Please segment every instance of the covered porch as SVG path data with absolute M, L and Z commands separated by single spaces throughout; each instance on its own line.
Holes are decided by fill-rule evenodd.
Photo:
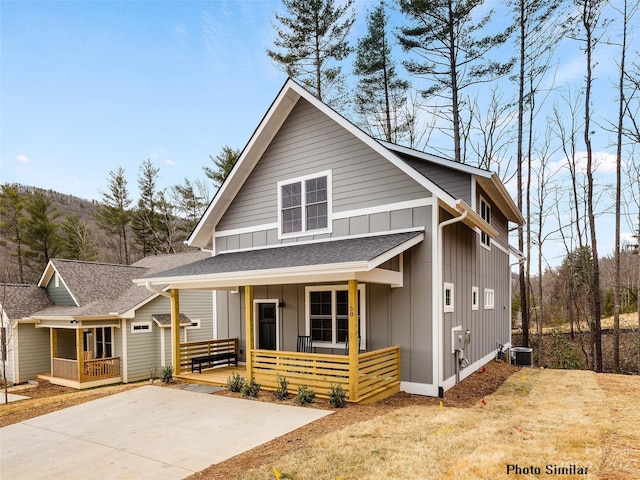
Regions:
M 376 284 L 394 288 L 401 287 L 404 281 L 403 252 L 424 240 L 424 230 L 401 233 L 269 248 L 257 250 L 223 253 L 195 263 L 164 272 L 155 277 L 134 280 L 152 290 L 161 285 L 170 290 L 172 326 L 172 363 L 176 377 L 223 386 L 233 371 L 238 371 L 247 381 L 254 380 L 265 389 L 276 390 L 278 374 L 287 378 L 291 392 L 305 385 L 321 397 L 328 397 L 331 386 L 343 386 L 349 402 L 374 402 L 398 392 L 400 387 L 400 346 L 378 343 L 376 349 L 361 351 L 361 345 L 366 343 L 365 331 L 366 321 L 361 323 L 361 286 Z M 184 357 L 179 335 L 180 289 L 205 289 L 235 292 L 242 312 L 233 317 L 243 324 L 237 333 L 244 334 L 237 353 L 244 357 L 244 370 L 219 369 L 191 373 L 191 359 Z M 289 286 L 302 291 L 307 299 L 295 309 L 290 309 L 288 323 L 278 320 L 278 312 L 286 302 L 264 293 L 269 286 Z M 300 351 L 292 351 L 291 335 L 310 337 L 319 347 Z M 264 330 L 272 319 L 272 340 L 268 341 Z M 280 341 L 284 334 L 288 335 L 285 350 Z M 316 301 L 320 313 L 311 315 Z M 263 290 L 256 298 L 255 289 Z M 276 311 L 269 312 L 262 307 Z
M 121 326 L 119 321 L 90 321 L 73 319 L 58 321 L 41 321 L 39 328 L 48 328 L 50 332 L 50 371 L 38 376 L 55 384 L 80 389 L 90 388 L 122 382 L 121 357 L 114 356 L 113 337 L 113 328 Z

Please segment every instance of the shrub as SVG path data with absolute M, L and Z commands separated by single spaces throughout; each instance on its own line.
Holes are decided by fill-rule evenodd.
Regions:
M 305 405 L 314 402 L 315 398 L 315 393 L 313 390 L 309 390 L 306 385 L 299 386 L 299 388 L 295 398 L 295 402 L 299 405 Z
M 246 383 L 242 386 L 241 392 L 244 397 L 256 397 L 259 391 L 261 386 L 255 382 L 256 381 L 252 379 L 250 382 Z
M 277 380 L 279 387 L 275 390 L 274 395 L 277 400 L 284 400 L 288 399 L 289 395 L 288 386 L 289 383 L 285 377 L 278 374 L 277 376 Z
M 551 367 L 561 369 L 581 369 L 582 365 L 581 356 L 579 350 L 566 339 L 565 335 L 559 332 L 553 332 L 551 348 L 549 354 L 552 360 Z
M 234 372 L 227 380 L 227 387 L 229 391 L 238 393 L 242 391 L 242 389 L 245 385 L 245 379 L 238 374 Z
M 170 366 L 166 366 L 162 367 L 161 372 L 161 378 L 163 383 L 169 383 L 172 381 L 173 377 L 173 370 L 174 372 L 173 366 L 168 365 Z
M 330 387 L 329 398 L 329 402 L 332 407 L 337 408 L 343 408 L 347 406 L 346 397 L 346 392 L 341 385 L 335 385 L 331 384 Z

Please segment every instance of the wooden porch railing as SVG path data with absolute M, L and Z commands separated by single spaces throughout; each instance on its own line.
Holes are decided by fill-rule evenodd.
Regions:
M 253 350 L 252 354 L 254 378 L 265 389 L 275 390 L 278 386 L 277 379 L 278 374 L 285 377 L 289 382 L 290 390 L 297 390 L 300 386 L 305 385 L 312 390 L 320 397 L 328 398 L 331 385 L 341 385 L 349 397 L 349 359 L 347 355 L 286 352 L 266 350 Z M 397 345 L 378 350 L 358 354 L 358 375 L 355 400 L 358 401 L 374 395 L 400 383 L 400 349 Z
M 84 371 L 80 380 L 81 382 L 85 382 L 109 378 L 120 377 L 120 357 L 111 357 L 109 358 L 89 360 L 84 361 Z M 70 380 L 78 381 L 78 362 L 74 359 L 66 359 L 53 357 L 53 369 L 52 376 Z
M 226 353 L 238 353 L 239 349 L 239 345 L 238 338 L 228 338 L 224 339 L 220 339 L 203 341 L 180 343 L 180 362 L 181 372 L 177 372 L 177 374 L 190 371 L 191 365 L 191 359 L 194 357 Z

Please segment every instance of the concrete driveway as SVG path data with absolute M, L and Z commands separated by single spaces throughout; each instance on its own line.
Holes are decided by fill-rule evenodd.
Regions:
M 38 417 L 0 429 L 0 479 L 180 479 L 259 445 L 331 413 L 328 411 L 218 396 L 178 389 L 154 386 L 145 386 Z

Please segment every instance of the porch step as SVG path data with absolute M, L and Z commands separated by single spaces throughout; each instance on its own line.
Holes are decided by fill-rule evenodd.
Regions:
M 37 379 L 28 380 L 28 382 L 27 382 L 29 385 L 40 386 L 46 385 L 50 383 L 51 382 L 47 379 L 40 377 L 35 378 Z
M 177 384 L 171 388 L 175 388 L 187 391 L 199 393 L 210 394 L 227 389 L 224 387 L 209 385 L 190 383 L 188 384 Z

